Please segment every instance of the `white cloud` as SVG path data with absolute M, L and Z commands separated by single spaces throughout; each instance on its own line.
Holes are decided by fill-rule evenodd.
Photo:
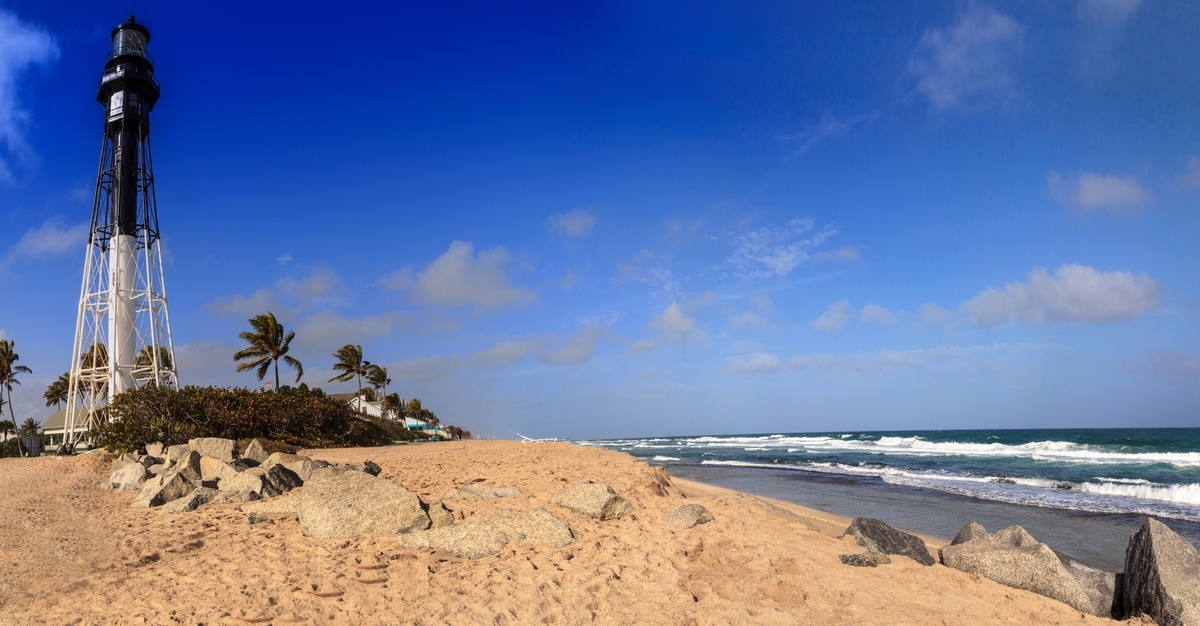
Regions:
M 643 339 L 635 342 L 631 347 L 631 351 L 637 354 L 644 354 L 652 351 L 657 347 L 654 341 L 649 339 Z
M 810 322 L 810 326 L 815 329 L 821 331 L 834 331 L 842 329 L 853 313 L 855 312 L 847 299 L 843 299 L 830 306 L 820 317 Z
M 1189 155 L 1186 167 L 1184 172 L 1177 177 L 1177 183 L 1182 187 L 1189 190 L 1200 192 L 1200 159 Z
M 32 158 L 32 153 L 25 140 L 24 132 L 30 118 L 28 112 L 22 109 L 20 104 L 18 84 L 21 78 L 32 66 L 49 64 L 57 60 L 60 53 L 57 45 L 52 36 L 43 29 L 21 21 L 10 11 L 0 8 L 0 140 L 6 147 L 7 155 L 0 158 L 0 182 L 11 183 L 15 178 L 10 165 L 10 161 L 25 162 Z
M 349 291 L 340 277 L 329 268 L 319 267 L 312 270 L 310 275 L 300 279 L 286 278 L 278 281 L 274 287 L 260 288 L 250 295 L 236 294 L 227 298 L 218 298 L 208 305 L 209 309 L 220 315 L 250 317 L 269 311 L 281 318 L 293 317 L 306 310 L 322 307 L 340 307 L 346 305 Z
M 708 334 L 696 328 L 696 320 L 687 316 L 680 305 L 676 303 L 672 303 L 659 315 L 650 320 L 647 329 L 660 331 L 663 340 L 672 343 L 682 343 L 706 338 Z
M 542 351 L 538 356 L 543 362 L 562 365 L 583 363 L 588 361 L 595 352 L 598 337 L 608 332 L 607 327 L 591 327 L 582 330 L 566 340 L 556 348 Z
M 727 260 L 733 267 L 735 277 L 745 280 L 784 277 L 800 265 L 817 259 L 820 254 L 817 249 L 838 232 L 836 228 L 830 226 L 816 232 L 813 219 L 792 219 L 784 227 L 762 228 L 733 236 L 731 240 L 733 250 Z
M 861 321 L 866 323 L 873 322 L 885 325 L 893 325 L 896 321 L 896 315 L 884 307 L 878 304 L 870 303 L 865 306 L 861 312 Z
M 569 290 L 579 284 L 580 279 L 571 269 L 567 269 L 563 277 L 560 282 L 562 288 Z
M 376 339 L 389 336 L 402 329 L 409 327 L 413 322 L 410 316 L 399 312 L 394 312 L 377 315 L 368 315 L 361 318 L 351 318 L 329 310 L 320 310 L 305 318 L 296 329 L 297 334 L 294 344 L 308 354 L 318 354 L 322 357 L 339 347 L 348 344 L 365 344 Z
M 730 325 L 736 328 L 764 328 L 770 325 L 766 318 L 774 312 L 774 303 L 768 295 L 760 294 L 751 298 L 750 303 L 752 310 L 730 316 L 729 321 Z
M 277 262 L 282 265 L 286 265 L 293 261 L 293 256 L 289 253 L 284 253 L 279 256 L 276 259 Z
M 446 308 L 472 306 L 478 309 L 493 311 L 513 306 L 522 306 L 536 299 L 534 291 L 511 286 L 506 271 L 513 258 L 504 247 L 498 247 L 475 254 L 473 243 L 454 240 L 447 251 L 414 276 L 411 268 L 404 268 L 384 278 L 381 283 L 387 288 L 412 292 L 417 301 L 428 305 Z
M 727 371 L 734 373 L 759 373 L 779 371 L 785 366 L 783 362 L 777 355 L 760 352 L 742 357 L 736 357 L 730 360 Z
M 1143 206 L 1153 201 L 1153 195 L 1147 190 L 1132 176 L 1101 175 L 1089 172 L 1080 172 L 1073 177 L 1065 178 L 1053 170 L 1047 177 L 1047 183 L 1050 194 L 1060 203 L 1074 208 L 1084 215 L 1095 210 L 1105 210 L 1115 214 L 1127 214 L 1134 213 Z
M 427 381 L 451 378 L 457 375 L 462 369 L 471 369 L 481 371 L 493 370 L 514 364 L 542 349 L 546 340 L 538 336 L 528 338 L 502 341 L 487 347 L 462 354 L 456 354 L 413 357 L 389 363 L 387 367 L 390 375 L 397 381 Z
M 1079 11 L 1082 16 L 1111 24 L 1123 24 L 1140 6 L 1143 0 L 1082 0 L 1079 4 Z
M 702 229 L 704 222 L 701 220 L 696 220 L 689 222 L 682 220 L 667 220 L 665 223 L 672 241 L 677 244 L 682 244 L 696 235 Z
M 1024 27 L 1013 19 L 992 9 L 981 2 L 970 2 L 951 26 L 927 29 L 908 59 L 906 72 L 916 80 L 916 88 L 935 109 L 942 110 L 963 106 L 977 106 L 998 100 L 1003 103 L 1012 100 L 1016 94 L 1016 82 L 1011 68 L 1023 45 Z
M 1167 382 L 1189 382 L 1200 381 L 1200 356 L 1167 350 L 1166 351 L 1148 350 L 1144 360 L 1137 360 L 1132 363 L 1132 369 L 1140 371 L 1148 377 Z
M 941 325 L 948 324 L 951 320 L 953 314 L 949 311 L 932 302 L 926 302 L 921 305 L 920 310 L 920 318 L 922 323 L 929 325 Z
M 862 373 L 888 368 L 905 369 L 919 369 L 929 365 L 950 360 L 966 352 L 980 352 L 980 348 L 966 348 L 941 346 L 934 348 L 925 348 L 905 350 L 882 350 L 846 355 L 819 354 L 797 355 L 790 358 L 787 363 L 789 367 L 796 369 L 815 367 L 827 370 L 842 369 Z M 1005 347 L 981 349 L 992 351 Z
M 1028 322 L 1040 324 L 1050 321 L 1086 322 L 1095 324 L 1127 321 L 1157 308 L 1163 301 L 1162 284 L 1144 274 L 1136 275 L 1125 271 L 1099 272 L 1089 266 L 1071 264 L 1062 266 L 1052 277 L 1044 268 L 1037 268 L 1028 275 L 1028 282 L 1009 283 L 1002 289 L 988 288 L 963 304 L 962 308 L 979 326 L 990 327 L 1006 321 Z
M 78 252 L 82 258 L 84 244 L 87 240 L 90 225 L 83 223 L 66 228 L 61 227 L 59 221 L 51 219 L 45 222 L 39 227 L 26 231 L 0 262 L 0 269 L 7 267 L 22 258 L 43 258 Z M 0 49 L 5 45 L 0 41 Z
M 824 251 L 816 254 L 814 258 L 819 261 L 852 261 L 859 260 L 860 256 L 859 250 L 854 246 L 848 245 L 836 250 L 828 251 Z
M 554 214 L 549 219 L 551 228 L 554 232 L 571 237 L 587 237 L 592 231 L 598 220 L 588 211 L 581 208 L 576 208 L 564 214 Z
M 628 261 L 618 263 L 617 267 L 619 276 L 623 279 L 652 285 L 657 287 L 655 294 L 667 298 L 677 298 L 681 296 L 681 287 L 674 277 L 672 272 L 657 262 L 664 257 L 649 249 L 643 249 L 636 254 Z

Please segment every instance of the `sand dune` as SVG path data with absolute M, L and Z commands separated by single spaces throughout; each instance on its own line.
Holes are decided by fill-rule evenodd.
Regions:
M 1062 603 L 939 566 L 925 567 L 901 556 L 875 569 L 843 566 L 836 555 L 862 551 L 851 539 L 836 540 L 848 521 L 793 505 L 774 503 L 808 518 L 819 530 L 736 492 L 675 480 L 623 453 L 558 443 L 528 444 L 493 440 L 312 452 L 312 457 L 341 462 L 376 461 L 387 476 L 431 502 L 456 485 L 479 479 L 496 486 L 520 488 L 520 495 L 492 500 L 448 500 L 445 505 L 460 519 L 488 506 L 528 510 L 543 505 L 572 528 L 578 540 L 563 549 L 510 545 L 498 555 L 470 562 L 433 549 L 403 550 L 392 536 L 370 536 L 347 540 L 313 540 L 303 536 L 294 517 L 276 515 L 273 524 L 248 524 L 238 505 L 212 505 L 180 515 L 127 507 L 134 494 L 99 490 L 108 468 L 95 454 L 70 458 L 0 459 L 0 624 L 583 624 L 1084 624 L 1110 621 L 1080 614 Z M 635 515 L 604 521 L 592 520 L 549 504 L 552 493 L 585 478 L 607 483 L 636 507 Z M 707 506 L 717 521 L 687 530 L 673 530 L 666 521 L 669 510 L 691 501 Z

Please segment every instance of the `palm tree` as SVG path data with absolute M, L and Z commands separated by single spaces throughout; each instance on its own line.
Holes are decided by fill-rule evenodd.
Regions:
M 16 428 L 14 424 L 11 420 L 4 419 L 0 421 L 0 436 L 3 436 L 3 440 L 7 441 L 9 432 L 15 432 Z M 19 445 L 19 438 L 18 440 L 18 447 Z
M 339 360 L 333 365 L 333 369 L 341 373 L 332 378 L 327 382 L 343 382 L 357 377 L 359 395 L 362 390 L 362 376 L 368 373 L 372 365 L 367 361 L 363 361 L 363 354 L 361 345 L 346 344 L 332 355 Z
M 10 421 L 15 425 L 11 395 L 13 385 L 21 383 L 16 379 L 16 374 L 32 374 L 32 369 L 15 363 L 19 360 L 19 356 L 15 351 L 15 340 L 0 340 L 0 394 L 7 390 L 10 417 Z M 18 439 L 18 453 L 20 453 L 20 443 Z
M 138 354 L 136 358 L 136 367 L 140 368 L 153 366 L 154 362 L 153 355 L 154 351 L 152 346 L 145 346 Z M 158 363 L 160 367 L 168 369 L 172 368 L 172 361 L 170 353 L 167 347 L 159 345 L 158 348 Z
M 40 429 L 41 423 L 37 421 L 33 418 L 29 416 L 18 429 L 18 434 L 36 435 Z
M 91 345 L 88 350 L 81 355 L 81 363 L 83 369 L 102 369 L 107 367 L 108 363 L 107 345 L 97 342 Z
M 247 341 L 251 346 L 236 353 L 233 357 L 235 361 L 251 360 L 249 362 L 239 363 L 237 367 L 238 372 L 257 368 L 258 380 L 262 380 L 270 367 L 274 365 L 275 383 L 275 391 L 279 389 L 278 361 L 282 360 L 297 372 L 296 380 L 298 383 L 303 375 L 303 365 L 296 359 L 287 355 L 291 342 L 295 336 L 295 331 L 284 332 L 284 328 L 276 319 L 271 311 L 247 320 L 256 332 L 242 332 L 238 336 Z
M 385 408 L 392 412 L 394 417 L 400 417 L 400 414 L 403 408 L 402 398 L 396 393 L 392 393 L 384 398 L 384 402 Z
M 61 375 L 57 380 L 50 384 L 43 396 L 46 400 L 46 407 L 53 406 L 57 408 L 60 404 L 66 402 L 68 398 L 70 383 L 70 374 L 67 372 Z
M 376 390 L 381 390 L 381 394 L 379 397 L 386 399 L 387 391 L 387 385 L 392 382 L 388 375 L 387 368 L 377 365 L 372 365 L 367 375 L 367 382 Z

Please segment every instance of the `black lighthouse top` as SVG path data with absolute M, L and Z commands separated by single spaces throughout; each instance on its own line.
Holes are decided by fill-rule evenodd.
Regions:
M 97 100 L 108 108 L 108 123 L 124 119 L 148 123 L 148 114 L 159 97 L 159 86 L 154 76 L 154 62 L 148 51 L 151 32 L 131 15 L 127 21 L 117 25 L 112 32 L 112 42 L 98 90 Z

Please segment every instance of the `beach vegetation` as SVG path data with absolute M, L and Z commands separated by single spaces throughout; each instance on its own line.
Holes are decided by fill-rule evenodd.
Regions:
M 15 340 L 0 339 L 0 396 L 7 394 L 6 402 L 8 406 L 10 426 L 15 426 L 16 419 L 13 413 L 12 396 L 13 386 L 21 384 L 17 378 L 17 374 L 32 374 L 32 370 L 26 366 L 16 364 L 20 358 L 15 349 Z M 20 455 L 21 446 L 18 438 L 17 448 Z
M 332 354 L 337 360 L 331 368 L 339 373 L 327 382 L 344 382 L 353 379 L 357 379 L 358 387 L 358 394 L 362 394 L 362 379 L 370 370 L 373 366 L 370 362 L 363 359 L 362 345 L 347 344 Z
M 288 355 L 290 344 L 296 335 L 294 331 L 285 331 L 272 312 L 268 311 L 247 320 L 255 331 L 240 332 L 239 337 L 247 342 L 250 346 L 234 354 L 234 361 L 243 361 L 237 365 L 237 372 L 255 370 L 259 381 L 262 381 L 269 369 L 273 366 L 275 381 L 274 390 L 280 390 L 278 362 L 281 360 L 296 371 L 296 383 L 303 377 L 303 367 L 300 361 Z
M 116 454 L 144 449 L 145 443 L 158 441 L 168 445 L 183 444 L 196 437 L 219 437 L 233 439 L 263 438 L 278 441 L 299 448 L 320 448 L 387 445 L 395 439 L 384 420 L 359 413 L 344 401 L 329 397 L 320 391 L 283 387 L 274 392 L 189 386 L 181 389 L 170 389 L 148 385 L 118 395 L 109 406 L 107 419 L 102 420 L 96 431 L 101 446 Z
M 57 408 L 60 404 L 67 402 L 70 385 L 70 372 L 64 372 L 60 377 L 50 384 L 43 396 L 46 401 L 46 407 L 53 406 Z

